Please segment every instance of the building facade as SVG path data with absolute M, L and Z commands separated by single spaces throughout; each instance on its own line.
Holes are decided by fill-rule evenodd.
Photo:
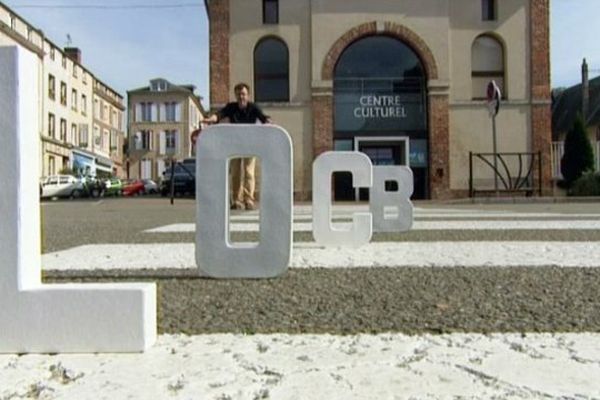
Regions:
M 149 86 L 134 90 L 128 92 L 128 130 L 129 134 L 128 157 L 129 166 L 128 176 L 135 179 L 159 179 L 172 160 L 180 161 L 192 155 L 191 141 L 190 134 L 200 126 L 200 116 L 203 111 L 201 98 L 194 94 L 195 89 L 194 85 L 175 85 L 164 79 L 153 79 Z
M 122 176 L 124 131 L 122 122 L 124 106 L 123 97 L 111 88 L 103 83 L 86 68 L 82 65 L 80 49 L 74 48 L 62 49 L 44 36 L 42 32 L 31 25 L 12 10 L 0 2 L 0 45 L 19 45 L 36 54 L 39 61 L 40 125 L 43 129 L 39 132 L 41 143 L 41 167 L 40 176 L 47 176 L 70 170 L 77 174 L 89 176 L 101 175 L 106 176 L 113 175 Z M 98 98 L 102 106 L 109 104 L 110 111 L 114 113 L 114 120 L 98 118 L 92 104 Z M 93 135 L 93 129 L 100 126 L 111 133 L 106 142 L 97 140 Z M 114 138 L 115 146 L 110 145 L 109 138 Z
M 297 199 L 310 199 L 312 161 L 321 153 L 332 150 L 356 150 L 365 152 L 375 164 L 403 164 L 412 166 L 415 178 L 415 198 L 438 199 L 467 196 L 469 184 L 469 152 L 492 152 L 491 122 L 485 100 L 488 81 L 495 80 L 503 92 L 503 104 L 498 118 L 498 152 L 540 152 L 542 156 L 542 181 L 546 192 L 550 190 L 551 174 L 550 159 L 551 137 L 549 37 L 549 0 L 426 0 L 401 2 L 388 0 L 206 0 L 210 26 L 210 100 L 212 109 L 217 109 L 233 99 L 233 87 L 238 81 L 250 84 L 255 99 L 273 119 L 290 133 L 294 146 L 294 191 Z M 338 175 L 334 184 L 337 199 L 354 198 L 349 176 Z M 481 182 L 493 182 L 493 172 L 481 170 L 474 173 Z

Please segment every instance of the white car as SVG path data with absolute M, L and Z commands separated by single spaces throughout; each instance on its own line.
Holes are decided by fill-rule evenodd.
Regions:
M 157 183 L 150 179 L 143 179 L 142 181 L 144 184 L 144 189 L 145 193 L 152 194 L 158 193 L 158 187 Z
M 84 194 L 84 189 L 82 181 L 70 175 L 52 175 L 43 179 L 41 183 L 41 198 L 63 197 L 78 198 Z

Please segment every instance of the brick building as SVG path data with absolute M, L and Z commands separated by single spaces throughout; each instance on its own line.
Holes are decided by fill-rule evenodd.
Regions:
M 491 124 L 484 97 L 487 83 L 493 78 L 503 90 L 503 106 L 498 119 L 498 152 L 542 152 L 542 179 L 546 191 L 550 188 L 550 150 L 551 146 L 550 107 L 549 0 L 425 0 L 404 2 L 385 0 L 205 0 L 210 26 L 210 107 L 215 110 L 233 99 L 233 86 L 238 82 L 249 83 L 255 100 L 275 122 L 289 131 L 294 145 L 294 192 L 297 199 L 310 199 L 312 160 L 322 152 L 330 150 L 357 150 L 365 152 L 375 164 L 410 164 L 415 176 L 415 198 L 443 199 L 468 195 L 469 152 L 492 152 Z M 335 194 L 338 199 L 355 198 L 349 177 L 341 174 L 335 178 Z M 492 173 L 484 170 L 474 172 L 481 182 L 493 182 Z

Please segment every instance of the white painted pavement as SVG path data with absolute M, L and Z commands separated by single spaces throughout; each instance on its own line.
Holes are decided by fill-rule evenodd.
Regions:
M 290 268 L 309 268 L 313 267 L 332 268 L 380 267 L 400 268 L 405 267 L 510 267 L 514 266 L 537 267 L 551 266 L 562 267 L 600 267 L 600 242 L 546 242 L 466 241 L 464 242 L 372 242 L 367 245 L 356 248 L 345 248 L 321 247 L 312 242 L 295 242 Z M 82 246 L 43 255 L 43 270 L 61 270 L 154 269 L 172 269 L 195 268 L 194 243 L 156 243 L 154 244 L 103 244 Z
M 517 220 L 480 220 L 472 221 L 454 220 L 432 221 L 414 221 L 413 225 L 411 230 L 600 230 L 600 219 L 598 220 L 561 220 L 557 221 L 549 220 L 525 220 L 521 221 Z M 147 233 L 176 233 L 195 232 L 195 224 L 191 223 L 185 223 L 183 224 L 173 224 L 150 229 L 145 231 Z M 230 231 L 239 232 L 258 232 L 260 224 L 251 222 L 245 223 L 235 223 L 230 223 Z M 312 232 L 312 222 L 295 222 L 292 229 L 296 232 Z M 349 222 L 333 222 L 340 229 L 351 229 L 353 223 Z
M 329 335 L 236 335 L 230 334 L 191 336 L 179 335 L 161 335 L 156 345 L 143 354 L 0 355 L 0 399 L 34 398 L 39 399 L 269 399 L 329 399 L 334 400 L 363 399 L 439 399 L 460 398 L 545 399 L 550 398 L 589 399 L 600 398 L 600 334 L 570 334 L 464 334 L 408 336 L 397 334 L 333 336 Z

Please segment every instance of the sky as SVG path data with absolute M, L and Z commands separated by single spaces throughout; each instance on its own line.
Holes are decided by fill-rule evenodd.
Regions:
M 150 79 L 161 77 L 178 84 L 194 84 L 197 88 L 197 94 L 204 97 L 203 104 L 208 107 L 209 88 L 208 45 L 208 22 L 203 0 L 2 0 L 35 27 L 41 29 L 50 40 L 60 47 L 67 46 L 67 34 L 73 39 L 71 45 L 82 50 L 83 64 L 101 80 L 125 96 L 127 91 L 148 85 Z M 586 17 L 600 15 L 600 0 L 551 0 L 551 58 L 553 87 L 570 86 L 580 82 L 582 58 L 587 57 L 591 77 L 600 75 L 600 24 Z M 45 8 L 39 6 L 73 5 L 86 6 L 99 4 L 105 6 L 129 6 L 134 5 L 159 6 L 179 4 L 187 6 L 178 8 L 131 8 L 127 9 Z M 34 9 L 24 6 L 38 6 Z

